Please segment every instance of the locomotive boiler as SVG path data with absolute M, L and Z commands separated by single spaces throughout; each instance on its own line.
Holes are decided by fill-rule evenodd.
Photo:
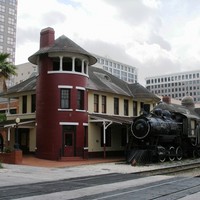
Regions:
M 136 162 L 150 162 L 159 160 L 160 162 L 164 162 L 167 158 L 171 161 L 180 160 L 185 157 L 200 156 L 200 116 L 193 106 L 193 102 L 189 102 L 191 103 L 186 105 L 183 103 L 181 106 L 169 104 L 162 102 L 155 107 L 152 112 L 148 113 L 144 113 L 134 119 L 131 127 L 132 137 L 129 143 L 128 150 L 128 155 L 127 160 L 129 163 Z

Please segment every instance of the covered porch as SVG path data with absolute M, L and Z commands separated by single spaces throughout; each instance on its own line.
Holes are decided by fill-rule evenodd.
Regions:
M 1 147 L 0 151 L 11 151 L 20 149 L 21 150 L 25 153 L 33 152 L 35 151 L 36 143 L 35 124 L 35 119 L 25 119 L 15 118 L 17 119 L 7 120 L 5 121 L 0 123 L 0 129 L 1 143 Z
M 89 116 L 89 120 L 88 141 L 88 151 L 89 157 L 96 157 L 103 156 L 103 158 L 107 158 L 109 156 L 113 157 L 114 156 L 121 155 L 119 156 L 125 155 L 126 148 L 129 141 L 129 134 L 131 134 L 131 126 L 133 119 L 133 117 L 118 116 L 109 115 L 94 113 L 90 113 Z

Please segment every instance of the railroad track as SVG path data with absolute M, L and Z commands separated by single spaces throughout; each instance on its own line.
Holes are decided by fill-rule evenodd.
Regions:
M 176 173 L 182 173 L 198 168 L 200 169 L 200 161 L 193 161 L 195 162 L 187 163 L 181 163 L 176 165 L 163 167 L 157 169 L 142 171 L 143 172 L 138 172 L 134 173 L 142 176 L 148 176 L 152 175 L 150 176 L 157 175 L 168 175 Z M 177 162 L 178 164 L 178 161 Z

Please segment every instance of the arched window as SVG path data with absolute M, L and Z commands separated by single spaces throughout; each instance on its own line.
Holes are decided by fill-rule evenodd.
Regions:
M 75 61 L 75 70 L 76 72 L 80 72 L 81 74 L 82 70 L 82 61 L 81 60 L 76 58 Z
M 68 57 L 64 57 L 63 60 L 63 71 L 72 71 L 72 58 Z

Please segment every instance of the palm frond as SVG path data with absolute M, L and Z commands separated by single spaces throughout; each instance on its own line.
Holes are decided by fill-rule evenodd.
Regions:
M 14 65 L 10 62 L 7 61 L 8 57 L 9 59 L 10 54 L 6 53 L 0 53 L 0 74 L 4 76 L 7 80 L 11 75 L 16 75 L 17 73 L 16 74 L 16 69 L 17 69 L 15 65 Z

